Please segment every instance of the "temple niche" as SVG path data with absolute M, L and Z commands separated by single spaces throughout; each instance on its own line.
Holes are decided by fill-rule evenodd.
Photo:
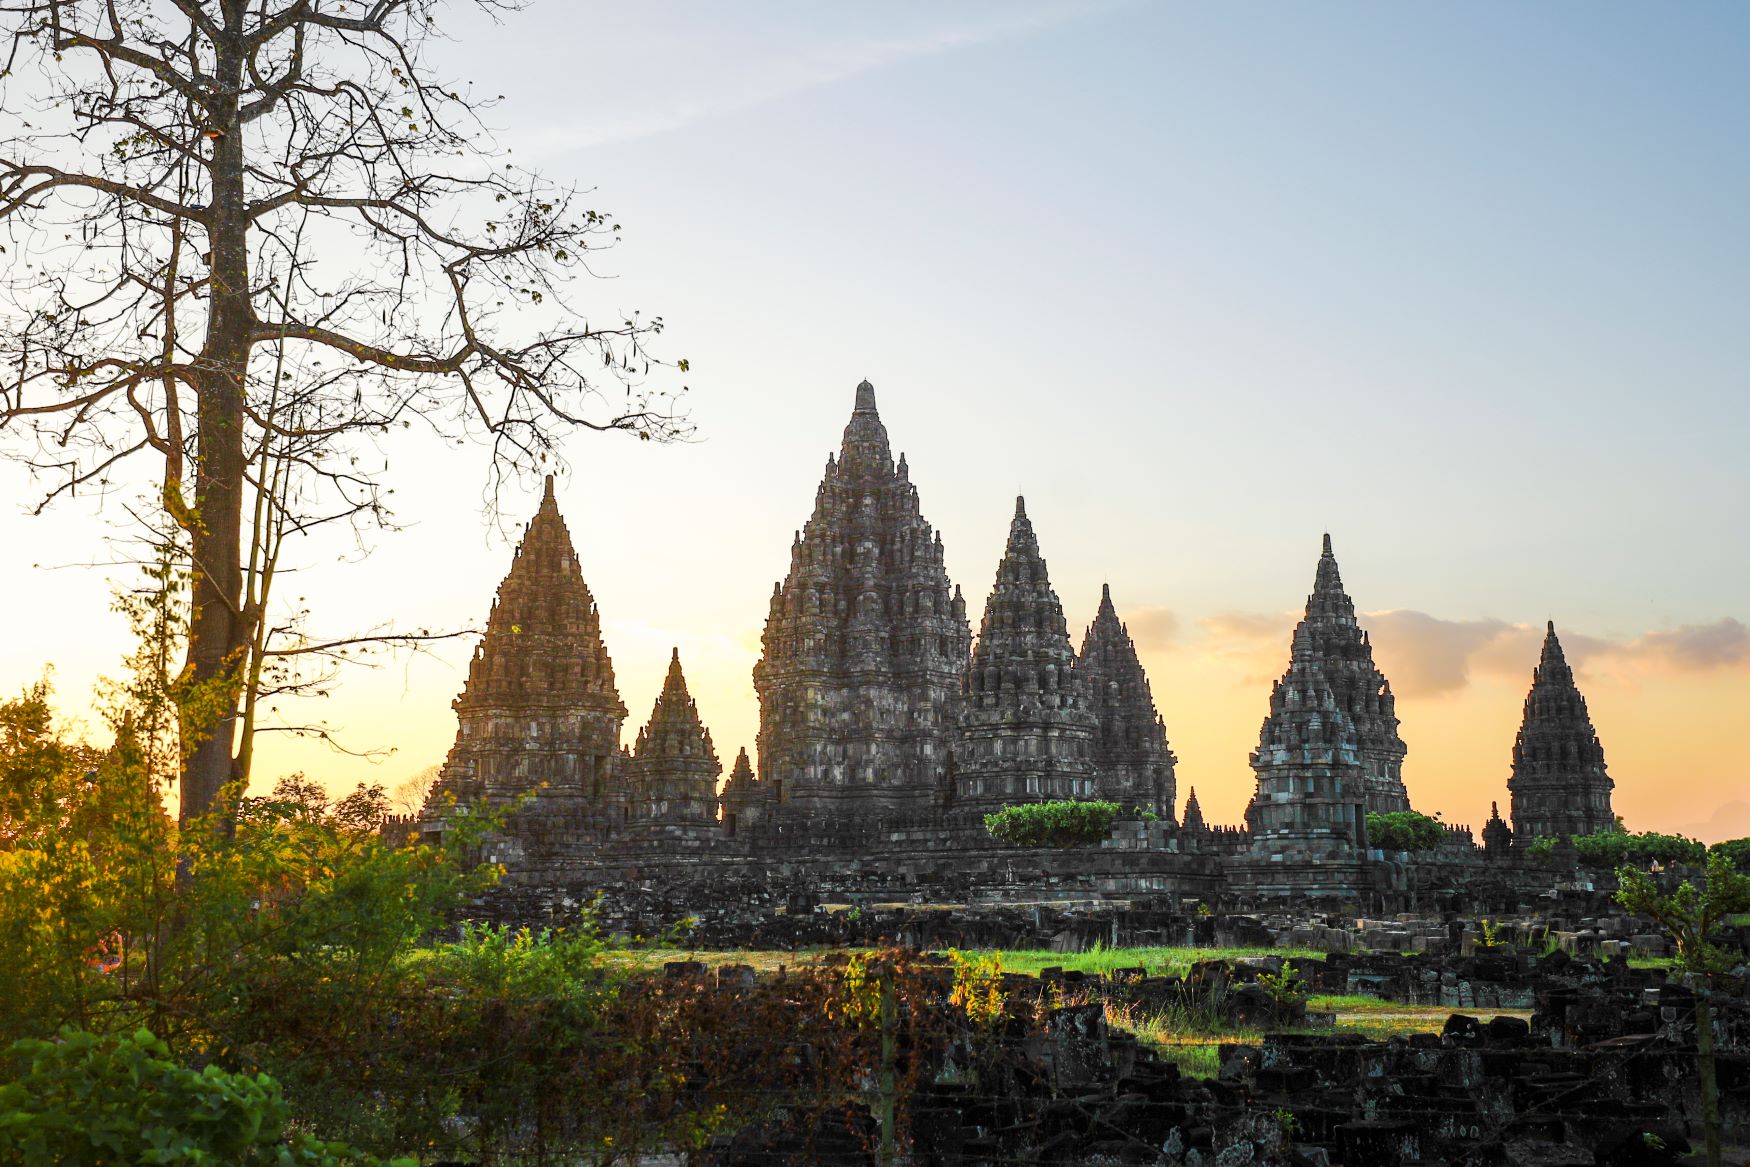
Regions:
M 903 453 L 896 466 L 869 381 L 856 388 L 854 409 L 837 457 L 829 457 L 811 516 L 792 544 L 789 572 L 773 593 L 753 683 L 760 702 L 759 785 L 769 802 L 784 813 L 840 821 L 931 810 L 944 800 L 970 636 L 963 598 L 947 577 L 942 542 L 925 519 Z
M 617 691 L 612 663 L 601 637 L 600 617 L 554 495 L 554 479 L 548 475 L 539 509 L 526 529 L 493 604 L 482 640 L 474 652 L 463 691 L 453 703 L 460 729 L 421 815 L 424 832 L 442 832 L 450 806 L 500 805 L 519 800 L 514 819 L 526 828 L 540 822 L 569 834 L 612 831 L 627 815 L 620 733 L 627 711 Z
M 1524 707 L 1523 721 L 1512 751 L 1512 772 L 1507 784 L 1511 795 L 1512 838 L 1520 848 L 1541 837 L 1582 836 L 1615 829 L 1616 821 L 1611 802 L 1612 781 L 1607 772 L 1603 750 L 1551 620 Z
M 1095 618 L 1086 631 L 1076 665 L 1089 708 L 1096 718 L 1097 732 L 1093 746 L 1097 797 L 1152 812 L 1168 822 L 1175 821 L 1175 757 L 1168 744 L 1164 721 L 1156 709 L 1148 679 L 1127 628 L 1119 619 L 1108 586 L 1103 586 L 1101 601 Z
M 1067 799 L 1090 799 L 1096 796 L 1095 740 L 1100 727 L 1084 691 L 1060 602 L 1052 585 L 1022 498 L 1018 498 L 1008 540 L 984 614 L 965 681 L 960 740 L 955 753 L 955 805 L 990 810 L 1017 803 Z

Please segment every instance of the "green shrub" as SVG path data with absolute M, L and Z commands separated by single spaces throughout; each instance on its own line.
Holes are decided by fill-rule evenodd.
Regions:
M 7 1080 L 0 1084 L 0 1162 L 49 1163 L 97 1167 L 101 1165 L 147 1163 L 178 1167 L 226 1164 L 241 1167 L 331 1167 L 375 1165 L 379 1160 L 336 1143 L 325 1143 L 302 1133 L 288 1133 L 289 1108 L 271 1076 L 228 1073 L 213 1065 L 198 1071 L 171 1062 L 166 1046 L 145 1030 L 107 1041 L 71 1028 L 54 1041 L 28 1039 L 15 1042 L 7 1052 Z
M 1446 836 L 1445 828 L 1438 820 L 1415 811 L 1369 812 L 1366 817 L 1366 827 L 1370 845 L 1386 851 L 1416 852 L 1436 849 Z
M 1700 842 L 1683 836 L 1651 832 L 1631 833 L 1620 829 L 1620 819 L 1618 828 L 1569 839 L 1581 864 L 1601 868 L 1629 865 L 1644 868 L 1655 862 L 1663 864 L 1702 865 L 1706 859 L 1709 849 Z M 1527 847 L 1527 853 L 1537 858 L 1548 858 L 1558 839 L 1545 837 L 1533 840 Z
M 1710 848 L 1710 852 L 1724 855 L 1736 868 L 1741 873 L 1750 874 L 1750 838 L 1742 838 L 1716 843 Z
M 1094 845 L 1108 837 L 1112 823 L 1120 812 L 1119 804 L 1107 801 L 1080 801 L 1063 800 L 1009 806 L 984 818 L 985 826 L 992 836 L 1001 841 L 1027 847 L 1070 847 Z

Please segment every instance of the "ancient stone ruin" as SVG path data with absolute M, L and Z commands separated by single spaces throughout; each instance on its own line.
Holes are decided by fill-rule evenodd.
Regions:
M 1366 814 L 1409 809 L 1396 705 L 1325 536 L 1305 610 L 1250 761 L 1258 785 L 1242 826 L 1207 824 L 1193 791 L 1179 820 L 1174 756 L 1148 678 L 1108 585 L 1077 652 L 1024 501 L 1019 498 L 975 639 L 962 592 L 946 574 L 942 536 L 926 520 L 903 453 L 895 462 L 871 384 L 865 381 L 772 597 L 753 683 L 761 706 L 756 755 L 740 747 L 727 779 L 674 652 L 662 694 L 630 750 L 623 745 L 625 710 L 579 558 L 554 497 L 551 480 L 506 574 L 456 708 L 460 732 L 422 814 L 388 826 L 401 837 L 441 838 L 469 808 L 497 807 L 506 817 L 484 846 L 514 882 L 554 886 L 660 879 L 714 886 L 819 873 L 818 887 L 846 893 L 903 886 L 908 896 L 980 888 L 1054 897 L 1168 895 L 1390 906 L 1424 894 L 1490 893 L 1536 836 L 1591 833 L 1614 822 L 1601 748 L 1551 625 L 1512 756 L 1512 827 L 1492 813 L 1479 848 L 1467 828 L 1451 828 L 1439 851 L 1408 863 L 1367 838 Z M 1056 799 L 1108 799 L 1123 810 L 1104 846 L 1024 859 L 985 832 L 982 816 L 1008 805 Z M 1574 873 L 1532 871 L 1538 889 L 1553 892 Z

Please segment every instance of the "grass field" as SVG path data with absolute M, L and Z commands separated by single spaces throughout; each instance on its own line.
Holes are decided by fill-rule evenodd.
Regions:
M 1083 953 L 1061 953 L 1048 950 L 982 950 L 980 954 L 997 956 L 1005 970 L 1035 974 L 1045 967 L 1061 967 L 1068 971 L 1109 973 L 1117 969 L 1143 967 L 1150 976 L 1185 974 L 1193 963 L 1212 960 L 1237 960 L 1267 956 L 1279 956 L 1297 960 L 1316 958 L 1322 954 L 1302 949 L 1158 947 L 1109 948 L 1098 946 Z
M 969 954 L 998 957 L 1005 971 L 1034 975 L 1048 966 L 1089 973 L 1108 973 L 1121 968 L 1146 968 L 1148 976 L 1184 975 L 1194 963 L 1212 960 L 1236 960 L 1274 955 L 1299 960 L 1316 958 L 1321 954 L 1301 949 L 1151 947 L 1108 948 L 1099 945 L 1083 953 L 1061 953 L 1045 949 L 1017 950 L 968 950 Z M 796 967 L 813 963 L 834 949 L 822 947 L 788 951 L 756 950 L 696 951 L 672 947 L 614 949 L 610 956 L 638 967 L 658 967 L 670 961 L 693 960 L 715 967 L 726 964 L 746 964 L 766 973 L 781 967 Z

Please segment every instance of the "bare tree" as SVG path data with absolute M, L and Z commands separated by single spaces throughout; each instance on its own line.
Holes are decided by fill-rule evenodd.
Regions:
M 440 17 L 439 0 L 0 0 L 9 37 L 0 96 L 0 429 L 44 484 L 40 504 L 119 481 L 126 464 L 144 457 L 165 511 L 186 539 L 192 571 L 183 706 L 182 822 L 212 813 L 223 830 L 237 791 L 239 706 L 268 659 L 263 612 L 279 539 L 329 523 L 381 521 L 384 489 L 370 440 L 394 427 L 428 426 L 447 441 L 488 443 L 494 477 L 534 472 L 577 430 L 620 430 L 665 440 L 685 433 L 671 394 L 653 389 L 647 342 L 663 322 L 620 311 L 592 319 L 569 297 L 619 227 L 571 190 L 505 164 L 479 117 L 492 104 L 436 80 L 422 62 Z M 515 10 L 517 0 L 475 0 L 491 13 Z

